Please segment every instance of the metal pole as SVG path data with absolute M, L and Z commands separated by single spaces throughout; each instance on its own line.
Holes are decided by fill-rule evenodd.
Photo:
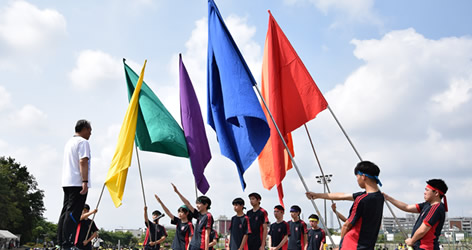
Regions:
M 331 109 L 329 105 L 328 104 L 328 108 L 330 112 L 347 139 L 358 157 L 360 161 L 363 161 L 360 155 L 355 147 L 349 137 L 340 123 L 334 113 Z M 399 222 L 390 205 L 387 200 L 385 200 L 385 204 L 386 204 L 391 214 L 393 215 L 394 219 L 398 226 L 401 232 L 405 238 L 408 238 L 408 236 Z M 383 215 L 382 218 L 383 220 Z
M 141 184 L 142 192 L 144 203 L 145 206 L 147 206 L 146 204 L 146 200 L 145 195 L 143 181 L 142 174 L 140 164 L 140 160 L 138 152 L 138 149 L 136 145 L 135 144 L 135 148 L 137 157 L 138 167 L 140 179 Z
M 98 209 L 98 207 L 100 203 L 104 190 L 106 184 L 104 183 L 102 187 L 102 188 L 97 204 L 95 209 Z M 94 213 L 92 217 L 92 221 L 89 226 L 85 239 L 89 239 L 88 238 L 91 228 L 92 224 L 93 226 L 94 219 L 96 214 Z
M 325 180 L 325 185 L 329 193 L 331 193 L 330 189 L 327 182 L 326 181 L 325 175 L 317 154 L 312 141 L 311 136 L 307 128 L 306 124 L 304 124 L 305 130 L 309 139 L 312 149 L 313 152 L 318 165 L 321 172 L 321 174 Z M 340 229 L 342 228 L 341 222 L 337 214 L 338 213 L 335 213 Z M 331 200 L 331 203 L 334 204 L 334 202 L 335 201 Z
M 284 138 L 279 129 L 270 111 L 268 106 L 263 97 L 257 85 L 254 85 L 267 111 L 273 123 L 276 130 L 282 141 L 294 167 L 307 193 L 309 190 L 299 169 L 287 145 Z M 313 199 L 310 199 L 310 200 L 318 215 L 321 217 L 321 215 Z M 331 234 L 328 229 L 326 232 L 333 246 L 335 246 L 334 240 L 332 239 Z M 320 218 L 320 220 L 325 228 L 327 228 L 324 224 L 322 218 Z

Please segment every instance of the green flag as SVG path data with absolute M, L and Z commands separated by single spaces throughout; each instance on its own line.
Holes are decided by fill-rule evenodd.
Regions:
M 140 150 L 154 152 L 158 152 L 183 157 L 189 157 L 185 137 L 182 129 L 162 103 L 144 81 L 143 81 L 139 98 L 139 108 L 136 132 L 136 143 Z M 139 76 L 124 62 L 129 98 L 131 98 L 139 78 Z

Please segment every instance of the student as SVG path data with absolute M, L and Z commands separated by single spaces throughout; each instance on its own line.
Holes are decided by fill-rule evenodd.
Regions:
M 234 210 L 236 213 L 236 215 L 232 217 L 231 222 L 229 227 L 230 235 L 229 241 L 228 245 L 229 245 L 228 249 L 233 250 L 243 250 L 243 249 L 247 250 L 248 248 L 247 244 L 248 234 L 251 234 L 251 231 L 249 221 L 249 217 L 243 213 L 244 208 L 245 210 L 244 204 L 244 200 L 241 198 L 235 198 L 232 203 Z
M 300 218 L 301 209 L 298 205 L 294 205 L 290 208 L 290 212 L 292 219 L 292 220 L 288 222 L 288 223 L 290 227 L 290 236 L 288 239 L 288 249 L 291 250 L 304 250 L 307 244 L 307 227 L 306 223 L 302 220 Z
M 290 235 L 290 229 L 288 223 L 283 220 L 284 212 L 284 208 L 280 205 L 276 205 L 274 208 L 274 217 L 276 218 L 276 222 L 271 224 L 268 232 L 269 238 L 269 244 L 270 250 L 276 250 L 280 249 L 287 250 L 288 244 L 288 238 Z
M 175 217 L 170 211 L 155 193 L 155 198 L 162 207 L 165 213 L 169 216 L 171 220 L 171 224 L 176 225 L 176 231 L 174 239 L 171 248 L 174 250 L 187 250 L 190 242 L 193 235 L 194 229 L 189 212 L 189 209 L 184 205 L 178 208 L 178 217 Z
M 160 248 L 160 244 L 166 239 L 167 235 L 165 228 L 161 225 L 159 223 L 159 219 L 163 217 L 162 213 L 161 212 L 157 210 L 153 211 L 152 216 L 152 220 L 151 222 L 148 218 L 147 210 L 147 206 L 145 206 L 144 209 L 144 214 L 145 224 L 147 228 L 146 233 L 145 239 L 143 243 L 144 247 L 145 250 L 153 250 L 158 249 Z
M 408 246 L 412 246 L 416 249 L 440 249 L 438 240 L 445 220 L 445 212 L 447 212 L 447 200 L 445 194 L 447 192 L 448 188 L 444 181 L 440 179 L 431 179 L 426 182 L 427 184 L 425 188 L 424 197 L 425 202 L 422 203 L 409 205 L 403 202 L 397 200 L 384 193 L 385 199 L 389 201 L 398 208 L 406 212 L 416 213 L 420 213 L 411 233 L 412 237 L 405 240 L 405 242 Z M 444 203 L 440 202 L 444 196 Z
M 309 216 L 309 222 L 311 227 L 308 231 L 307 235 L 308 241 L 307 239 L 308 243 L 306 246 L 305 250 L 323 250 L 324 243 L 326 242 L 325 234 L 324 230 L 319 227 L 318 224 L 319 218 L 317 215 L 313 214 Z
M 97 209 L 90 211 L 90 208 L 88 204 L 85 204 L 81 215 L 79 225 L 78 223 L 76 234 L 75 245 L 78 249 L 87 250 L 92 250 L 92 246 L 91 241 L 98 236 L 98 229 L 93 221 L 87 218 L 91 215 L 97 213 Z M 86 239 L 86 236 L 91 223 L 92 223 L 90 230 L 88 239 Z
M 374 249 L 381 223 L 383 210 L 384 198 L 377 185 L 378 183 L 381 187 L 381 183 L 378 177 L 380 170 L 374 163 L 367 161 L 363 161 L 358 163 L 354 170 L 359 187 L 365 189 L 365 191 L 351 194 L 343 193 L 319 193 L 307 192 L 306 195 L 309 199 L 318 199 L 316 198 L 335 200 L 349 200 L 354 202 L 351 207 L 349 217 L 342 227 L 341 232 L 341 236 L 340 249 Z
M 268 214 L 266 210 L 260 206 L 261 200 L 261 196 L 257 193 L 252 193 L 248 195 L 252 209 L 246 212 L 249 219 L 251 229 L 251 233 L 248 237 L 248 250 L 264 250 L 265 248 L 266 241 L 268 229 Z
M 176 186 L 173 183 L 172 185 L 176 193 L 192 214 L 193 218 L 197 219 L 195 226 L 195 231 L 190 243 L 189 250 L 195 250 L 200 249 L 207 250 L 209 249 L 210 235 L 214 223 L 212 215 L 208 211 L 211 205 L 211 200 L 206 196 L 199 196 L 196 201 L 196 209 L 192 206 L 188 200 L 179 192 Z

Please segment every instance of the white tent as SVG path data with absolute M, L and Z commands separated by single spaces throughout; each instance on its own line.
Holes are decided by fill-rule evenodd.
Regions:
M 0 239 L 20 239 L 17 236 L 6 230 L 0 230 Z

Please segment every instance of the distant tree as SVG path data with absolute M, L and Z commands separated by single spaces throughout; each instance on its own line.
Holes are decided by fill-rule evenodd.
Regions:
M 13 158 L 0 157 L 0 228 L 6 229 L 15 234 L 22 234 L 21 241 L 25 242 L 33 240 L 33 231 L 37 226 L 38 222 L 43 220 L 44 205 L 43 200 L 44 195 L 42 190 L 38 189 L 37 183 L 34 177 L 28 171 L 26 167 L 16 162 Z

